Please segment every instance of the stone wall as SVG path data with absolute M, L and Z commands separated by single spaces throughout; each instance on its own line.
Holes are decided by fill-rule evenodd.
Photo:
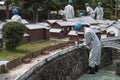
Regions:
M 112 51 L 112 59 L 115 60 L 120 60 L 120 50 L 116 49 L 113 48 Z
M 76 78 L 85 72 L 88 68 L 88 57 L 89 51 L 85 49 L 80 49 L 82 48 L 78 49 L 76 49 L 78 48 L 74 49 L 71 51 L 66 52 L 66 53 L 55 58 L 49 61 L 43 65 L 34 70 L 31 75 L 24 80 L 76 80 Z M 111 57 L 112 49 L 110 48 L 104 48 L 102 49 L 101 62 L 101 67 L 104 67 L 110 64 L 112 64 L 112 55 Z
M 113 55 L 112 51 L 114 50 L 111 48 L 102 48 L 101 59 L 101 63 L 100 68 L 106 67 L 107 66 L 113 63 L 112 53 Z

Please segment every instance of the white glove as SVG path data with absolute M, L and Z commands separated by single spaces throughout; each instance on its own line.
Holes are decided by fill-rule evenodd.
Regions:
M 76 47 L 78 48 L 82 48 L 86 47 L 85 42 L 81 44 L 77 44 Z
M 79 47 L 85 47 L 85 45 L 83 44 L 79 44 Z

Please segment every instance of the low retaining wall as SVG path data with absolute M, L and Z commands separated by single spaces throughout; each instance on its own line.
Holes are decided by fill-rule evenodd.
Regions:
M 4 73 L 5 71 L 5 65 L 3 64 L 4 65 L 0 65 L 0 73 Z
M 77 49 L 76 47 L 72 47 L 70 48 L 64 49 L 56 54 L 50 57 L 39 63 L 33 67 L 28 71 L 16 78 L 15 80 L 76 80 L 76 78 L 82 74 L 87 70 L 88 66 L 88 57 L 89 51 L 85 49 L 80 49 L 82 48 Z M 102 49 L 101 62 L 101 66 L 100 66 L 101 68 L 106 66 L 112 64 L 112 49 L 110 48 L 104 48 Z
M 43 53 L 47 51 L 48 52 L 54 50 L 55 50 L 66 47 L 67 46 L 74 45 L 75 44 L 74 41 L 70 41 L 68 42 L 63 43 L 50 46 L 47 47 L 37 51 L 30 53 L 29 53 L 22 57 L 17 58 L 8 62 L 5 66 L 5 63 L 4 65 L 0 65 L 0 74 L 6 72 L 6 69 L 8 71 L 13 68 L 23 63 L 28 63 L 32 60 L 31 59 L 36 57 L 40 55 L 46 55 L 46 53 Z

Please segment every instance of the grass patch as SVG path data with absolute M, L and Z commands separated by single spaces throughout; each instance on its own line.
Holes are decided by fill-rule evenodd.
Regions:
M 17 50 L 11 51 L 7 51 L 6 49 L 0 50 L 0 60 L 9 60 L 7 61 L 12 60 L 19 57 L 23 56 L 28 53 L 36 51 L 42 49 L 46 47 L 54 44 L 55 43 L 62 43 L 66 41 L 58 40 L 51 40 L 49 41 L 41 41 L 36 43 L 26 44 L 20 46 L 15 49 Z

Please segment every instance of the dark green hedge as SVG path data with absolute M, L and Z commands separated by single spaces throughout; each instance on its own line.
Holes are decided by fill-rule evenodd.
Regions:
M 111 15 L 110 20 L 116 20 L 117 22 L 118 18 L 118 17 L 113 15 Z
M 104 18 L 106 19 L 110 19 L 110 18 L 112 14 L 112 12 L 110 11 L 104 11 Z
M 17 22 L 8 22 L 4 24 L 2 30 L 3 41 L 5 42 L 5 46 L 7 50 L 12 50 L 16 49 L 17 45 L 18 47 L 23 38 L 23 36 L 25 32 L 25 25 L 21 23 Z

